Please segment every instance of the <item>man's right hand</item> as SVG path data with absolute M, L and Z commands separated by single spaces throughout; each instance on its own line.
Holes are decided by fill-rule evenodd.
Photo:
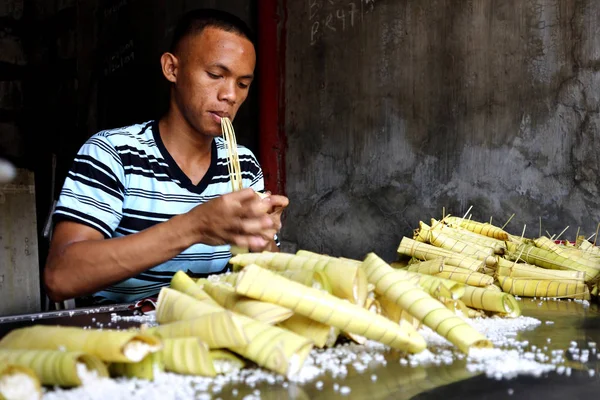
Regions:
M 211 245 L 222 245 L 229 244 L 248 248 L 252 251 L 263 249 L 276 233 L 277 228 L 268 214 L 270 205 L 262 200 L 252 188 L 242 190 L 226 194 L 197 206 L 188 212 L 185 216 L 195 238 L 195 242 Z

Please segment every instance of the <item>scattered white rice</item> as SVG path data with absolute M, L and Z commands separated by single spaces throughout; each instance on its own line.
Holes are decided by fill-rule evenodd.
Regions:
M 230 283 L 226 281 L 222 278 L 232 274 L 232 272 L 228 271 L 227 272 L 216 274 L 209 275 L 206 279 L 210 282 L 217 283 L 222 283 L 227 285 L 231 285 Z
M 88 369 L 87 365 L 81 362 L 76 362 L 76 370 L 77 374 L 83 385 L 92 384 L 98 379 L 97 371 Z
M 385 354 L 390 348 L 373 341 L 368 341 L 363 345 L 348 343 L 333 348 L 325 349 L 314 349 L 307 358 L 302 368 L 298 374 L 290 379 L 292 382 L 302 383 L 314 380 L 316 377 L 326 373 L 330 375 L 334 378 L 344 378 L 348 373 L 348 368 L 354 368 L 357 372 L 362 373 L 371 366 L 376 365 L 386 365 Z
M 138 362 L 142 360 L 149 354 L 158 349 L 158 347 L 139 340 L 135 340 L 126 344 L 123 349 L 123 353 L 125 357 L 129 360 L 133 362 Z
M 584 308 L 588 308 L 590 305 L 589 301 L 588 300 L 574 299 L 573 301 L 577 303 L 583 304 Z
M 111 323 L 116 323 L 121 321 L 128 322 L 136 322 L 141 324 L 145 324 L 149 326 L 153 326 L 157 324 L 154 312 L 141 315 L 125 316 L 121 316 L 115 313 L 111 313 Z
M 299 372 L 289 379 L 261 368 L 249 368 L 232 371 L 213 378 L 195 377 L 169 373 L 157 373 L 155 381 L 151 382 L 137 379 L 114 379 L 98 378 L 86 381 L 83 387 L 68 390 L 58 389 L 45 393 L 44 400 L 94 400 L 98 399 L 129 400 L 133 398 L 158 399 L 216 398 L 226 385 L 238 385 L 247 389 L 255 388 L 261 384 L 279 385 L 287 387 L 289 381 L 301 384 L 312 383 L 317 390 L 324 389 L 324 382 L 318 378 L 326 375 L 342 381 L 334 384 L 334 390 L 344 396 L 352 396 L 351 388 L 340 384 L 350 371 L 364 373 L 373 368 L 387 365 L 386 354 L 390 351 L 389 347 L 373 341 L 368 341 L 363 345 L 350 343 L 327 349 L 314 349 L 309 355 Z M 511 379 L 519 375 L 540 376 L 551 371 L 570 376 L 571 370 L 561 365 L 565 362 L 565 351 L 532 346 L 526 341 L 517 340 L 518 333 L 535 328 L 543 323 L 535 318 L 521 316 L 517 318 L 488 318 L 466 319 L 495 345 L 493 349 L 472 349 L 468 355 L 462 353 L 453 345 L 427 327 L 420 328 L 420 332 L 427 342 L 427 349 L 420 353 L 399 359 L 399 364 L 409 367 L 452 364 L 457 360 L 465 360 L 467 371 L 483 373 L 489 377 L 497 379 Z M 578 350 L 574 342 L 568 352 L 582 362 L 588 361 L 590 354 L 595 354 L 595 343 L 588 343 L 590 350 Z M 126 320 L 139 322 L 150 325 L 157 324 L 153 315 L 122 317 L 112 314 L 111 322 Z M 245 393 L 234 389 L 232 396 L 250 400 L 260 398 L 261 393 L 257 390 Z M 377 382 L 377 374 L 370 373 L 370 381 Z
M 32 400 L 36 400 L 39 398 L 38 383 L 35 379 L 25 373 L 19 372 L 13 372 L 13 373 L 5 375 L 0 378 L 0 397 L 8 399 Z
M 517 341 L 517 333 L 533 329 L 542 323 L 534 318 L 521 316 L 517 318 L 480 318 L 468 320 L 474 328 L 487 337 L 495 347 L 491 349 L 483 349 L 473 348 L 466 357 L 467 371 L 484 373 L 489 377 L 497 379 L 511 379 L 519 375 L 525 375 L 540 376 L 545 373 L 555 370 L 557 365 L 564 362 L 563 350 L 555 350 L 547 354 L 548 347 L 542 349 L 529 345 L 528 341 Z M 453 363 L 455 359 L 465 358 L 445 339 L 425 326 L 421 331 L 431 351 L 427 350 L 419 354 L 409 356 L 407 365 L 415 365 L 432 364 L 437 365 Z
M 351 392 L 351 388 L 347 386 L 342 386 L 339 390 L 342 395 L 347 395 Z
M 536 361 L 534 353 L 522 353 L 518 350 L 505 350 L 497 348 L 487 349 L 480 349 L 474 348 L 469 352 L 466 369 L 472 372 L 483 372 L 487 376 L 498 380 L 505 379 L 511 379 L 519 375 L 530 375 L 538 377 L 555 369 L 557 365 L 544 363 Z

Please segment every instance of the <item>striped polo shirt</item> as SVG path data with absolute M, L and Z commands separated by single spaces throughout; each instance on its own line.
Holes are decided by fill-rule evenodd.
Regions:
M 175 215 L 185 213 L 200 204 L 232 191 L 227 165 L 228 161 L 225 141 L 219 137 L 213 139 L 211 163 L 207 173 L 197 185 L 193 184 L 178 166 L 165 147 L 159 134 L 157 120 L 144 123 L 100 132 L 88 139 L 79 151 L 64 183 L 54 214 L 54 222 L 65 220 L 74 221 L 96 229 L 107 238 L 115 238 L 135 233 L 167 220 Z M 95 303 L 117 303 L 130 302 L 157 295 L 161 287 L 168 285 L 175 272 L 182 270 L 194 276 L 203 276 L 224 271 L 231 256 L 230 246 L 211 246 L 196 243 L 172 259 L 96 293 L 92 297 Z M 238 151 L 244 187 L 250 187 L 259 192 L 264 192 L 264 182 L 261 168 L 255 156 L 249 149 L 240 145 Z

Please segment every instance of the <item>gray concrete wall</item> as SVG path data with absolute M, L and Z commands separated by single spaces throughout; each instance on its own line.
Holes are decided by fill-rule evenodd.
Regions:
M 473 205 L 473 218 L 504 223 L 513 212 L 517 214 L 506 229 L 519 234 L 527 223 L 526 236 L 538 235 L 540 216 L 543 229 L 556 234 L 569 224 L 566 236 L 573 239 L 579 226 L 584 234 L 591 235 L 600 221 L 599 180 L 600 113 L 600 2 L 593 0 L 445 0 L 362 0 L 348 1 L 311 0 L 299 2 L 288 0 L 286 97 L 287 169 L 287 193 L 291 200 L 282 237 L 289 245 L 339 255 L 361 257 L 372 250 L 390 261 L 402 236 L 411 234 L 419 221 L 441 216 L 443 207 L 457 216 Z

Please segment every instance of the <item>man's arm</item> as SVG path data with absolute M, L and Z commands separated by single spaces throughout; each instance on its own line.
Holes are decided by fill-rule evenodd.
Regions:
M 64 221 L 58 224 L 53 235 L 51 246 L 44 274 L 44 279 L 49 297 L 56 302 L 91 293 L 120 281 L 134 276 L 149 268 L 171 259 L 193 244 L 200 243 L 211 245 L 220 245 L 229 243 L 253 249 L 262 249 L 268 244 L 264 237 L 272 237 L 276 231 L 273 227 L 273 220 L 268 216 L 269 204 L 259 201 L 251 188 L 225 195 L 196 207 L 186 214 L 179 215 L 145 230 L 137 233 L 118 238 L 106 239 L 99 231 L 79 223 Z
M 176 217 L 138 233 L 114 239 L 105 239 L 99 231 L 79 223 L 68 221 L 59 222 L 54 231 L 44 275 L 44 279 L 48 295 L 53 301 L 60 301 L 97 291 L 110 285 L 138 274 L 177 255 L 191 245 L 193 241 L 189 232 L 185 232 L 181 216 Z

